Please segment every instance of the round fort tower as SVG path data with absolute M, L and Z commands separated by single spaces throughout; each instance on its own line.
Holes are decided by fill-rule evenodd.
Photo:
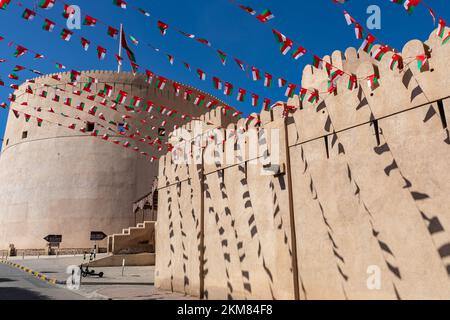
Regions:
M 166 138 L 175 125 L 182 125 L 189 121 L 183 114 L 195 117 L 204 117 L 220 127 L 236 120 L 230 115 L 224 115 L 219 108 L 210 111 L 183 99 L 183 94 L 176 95 L 173 89 L 173 82 L 168 80 L 163 91 L 156 87 L 155 82 L 148 84 L 144 75 L 106 71 L 84 71 L 76 83 L 72 83 L 70 72 L 39 77 L 23 84 L 15 91 L 16 101 L 11 104 L 11 109 L 18 110 L 16 114 L 10 110 L 0 158 L 0 249 L 6 249 L 10 243 L 19 249 L 43 249 L 46 245 L 45 236 L 49 234 L 62 234 L 61 248 L 81 249 L 91 247 L 90 231 L 102 231 L 107 234 L 115 233 L 135 223 L 132 211 L 132 202 L 149 193 L 158 169 L 158 161 L 150 161 L 152 156 L 158 157 L 167 152 Z M 128 110 L 122 105 L 117 106 L 117 110 L 110 108 L 121 90 L 128 93 L 125 105 L 129 105 L 135 95 L 143 99 L 137 111 Z M 105 88 L 105 84 L 112 86 L 112 92 L 106 103 L 97 93 Z M 188 88 L 193 95 L 204 94 L 209 101 L 214 98 L 196 89 L 181 85 L 181 92 Z M 175 111 L 174 115 L 161 114 L 156 109 L 162 105 Z M 145 108 L 147 100 L 154 102 L 154 110 L 148 113 Z M 97 106 L 96 115 L 87 112 L 93 106 Z M 131 147 L 123 148 L 124 141 L 130 141 Z M 43 119 L 41 126 L 37 126 L 37 117 Z M 123 130 L 125 122 L 131 127 L 127 130 Z M 76 109 L 83 102 L 84 110 Z M 101 139 L 104 134 L 108 134 L 108 140 Z M 91 82 L 87 92 L 84 85 Z M 158 137 L 162 143 L 153 143 Z M 31 116 L 26 122 L 25 113 Z M 66 98 L 71 98 L 69 107 Z M 75 129 L 68 128 L 75 123 Z M 133 147 L 138 147 L 139 151 L 134 151 Z M 44 99 L 43 90 L 47 95 Z

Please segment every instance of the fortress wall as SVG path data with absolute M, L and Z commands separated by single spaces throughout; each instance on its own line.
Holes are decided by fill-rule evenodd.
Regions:
M 259 130 L 280 129 L 281 163 L 287 165 L 285 145 L 288 137 L 290 171 L 280 175 L 267 175 L 261 164 L 253 165 L 248 157 L 239 159 L 239 148 L 234 149 L 239 161 L 236 165 L 205 165 L 205 191 L 202 196 L 199 186 L 195 191 L 195 199 L 204 199 L 205 274 L 198 274 L 199 283 L 204 280 L 205 298 L 294 299 L 297 284 L 299 299 L 446 299 L 450 296 L 449 171 L 449 133 L 446 125 L 450 111 L 449 68 L 450 46 L 441 45 L 434 32 L 426 43 L 414 40 L 406 44 L 401 53 L 406 62 L 403 72 L 389 70 L 390 53 L 379 62 L 352 48 L 343 53 L 337 51 L 324 59 L 361 78 L 374 73 L 380 76 L 379 86 L 372 91 L 363 79 L 356 90 L 348 91 L 346 78 L 338 80 L 338 93 L 328 95 L 317 104 L 301 103 L 296 95 L 288 104 L 300 107 L 283 121 L 281 105 L 261 113 L 262 126 Z M 303 86 L 327 91 L 327 72 L 307 66 L 303 73 Z M 157 213 L 166 220 L 158 222 L 158 229 L 166 229 L 176 211 L 165 211 L 177 201 L 165 197 L 170 202 Z M 164 192 L 172 178 L 166 173 L 174 164 L 160 162 L 160 192 Z M 416 65 L 415 56 L 430 52 L 429 69 L 420 72 Z M 163 274 L 156 274 L 156 285 L 170 290 L 170 280 Z M 372 273 L 380 271 L 380 289 L 372 290 L 367 286 L 373 282 Z M 289 210 L 289 172 L 292 178 L 293 217 Z M 156 246 L 166 246 L 167 239 L 161 231 Z M 182 236 L 181 230 L 170 238 L 175 245 Z M 167 259 L 167 250 L 160 250 L 157 259 Z M 195 233 L 185 228 L 183 234 Z M 284 134 L 285 122 L 288 136 Z
M 98 97 L 95 102 L 86 99 L 86 92 L 82 92 L 82 97 L 72 94 L 72 90 L 82 90 L 89 76 L 96 78 L 98 83 L 92 83 L 92 94 L 96 94 L 107 83 L 115 87 L 109 101 L 115 100 L 120 89 L 128 92 L 127 104 L 135 95 L 144 99 L 140 105 L 144 105 L 147 99 L 152 100 L 156 106 L 163 105 L 180 113 L 191 112 L 192 116 L 200 116 L 209 111 L 185 102 L 181 95 L 177 97 L 172 91 L 172 82 L 168 81 L 163 91 L 148 85 L 144 76 L 108 71 L 83 71 L 81 79 L 75 86 L 69 85 L 71 73 L 61 73 L 61 80 L 57 81 L 50 75 L 36 78 L 34 83 L 23 83 L 16 92 L 17 103 L 11 104 L 13 108 L 67 126 L 71 123 L 76 123 L 76 131 L 44 121 L 41 128 L 37 126 L 35 117 L 26 123 L 22 112 L 18 120 L 10 111 L 0 162 L 0 249 L 6 249 L 11 242 L 19 249 L 43 249 L 47 243 L 42 239 L 48 234 L 63 234 L 62 248 L 87 248 L 92 246 L 89 236 L 90 231 L 102 231 L 108 234 L 116 233 L 135 223 L 131 203 L 151 191 L 152 182 L 158 174 L 157 162 L 152 163 L 146 158 L 134 152 L 78 131 L 84 124 L 73 119 L 77 116 L 84 120 L 98 123 L 118 130 L 107 121 L 124 122 L 121 115 L 129 113 L 119 106 L 119 113 L 110 109 L 110 102 L 105 106 L 100 105 Z M 131 114 L 138 119 L 126 119 L 134 128 L 127 133 L 134 133 L 137 127 L 143 137 L 149 135 L 152 139 L 156 138 L 162 121 L 167 119 L 167 133 L 163 140 L 163 145 L 174 124 L 182 125 L 188 121 L 179 117 L 172 118 L 154 111 L 150 113 Z M 144 143 L 133 141 L 134 145 L 158 158 L 165 150 L 160 151 Z M 223 122 L 235 120 L 232 116 L 224 117 L 217 109 L 214 116 L 210 116 L 210 120 L 219 125 Z M 96 124 L 94 129 L 100 129 L 100 134 L 111 133 L 111 139 L 126 140 L 122 136 L 106 131 Z M 97 116 L 88 115 L 87 110 L 94 105 L 98 106 Z M 64 97 L 72 97 L 72 107 L 64 105 Z M 74 108 L 81 102 L 85 103 L 84 113 Z M 28 84 L 34 89 L 34 94 L 24 94 Z M 47 99 L 38 96 L 42 89 L 48 90 Z M 57 91 L 53 88 L 44 88 L 44 84 L 56 86 L 66 92 Z M 60 102 L 51 101 L 56 93 L 61 96 Z M 107 122 L 98 118 L 99 112 L 104 112 Z M 29 132 L 26 139 L 21 138 L 24 131 Z M 46 112 L 50 106 L 56 114 Z M 34 107 L 41 107 L 42 111 L 33 110 Z M 71 118 L 64 118 L 60 113 L 66 114 Z M 194 95 L 200 91 L 193 89 Z M 21 106 L 26 101 L 29 106 Z M 106 245 L 105 241 L 99 245 Z

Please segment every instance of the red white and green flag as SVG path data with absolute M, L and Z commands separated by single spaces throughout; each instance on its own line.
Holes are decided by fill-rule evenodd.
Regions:
M 166 84 L 167 80 L 167 79 L 161 76 L 158 76 L 157 79 L 156 83 L 156 87 L 160 90 L 163 90 Z
M 291 49 L 293 45 L 293 41 L 290 39 L 286 39 L 285 41 L 281 43 L 280 48 L 280 52 L 284 55 L 286 55 Z
M 237 101 L 243 102 L 244 101 L 245 101 L 246 90 L 242 88 L 239 88 L 237 97 Z
M 25 121 L 28 122 L 29 122 L 29 121 L 31 117 L 31 115 L 24 113 Z
M 260 72 L 258 68 L 252 66 L 252 76 L 254 81 L 257 81 L 261 79 Z
M 267 98 L 264 98 L 263 103 L 263 108 L 264 110 L 269 111 L 270 109 L 271 100 Z
M 169 26 L 165 23 L 161 21 L 158 21 L 157 24 L 157 26 L 160 31 L 160 32 L 163 36 L 166 35 L 168 27 Z
M 272 12 L 268 9 L 265 9 L 262 13 L 257 16 L 256 18 L 262 22 L 265 23 L 274 18 L 275 17 Z
M 137 74 L 139 67 L 139 65 L 132 61 L 130 61 L 131 66 L 132 70 L 132 74 L 135 76 Z
M 90 43 L 90 40 L 87 39 L 82 37 L 81 40 L 81 44 L 84 50 L 87 51 L 89 47 Z
M 225 67 L 226 63 L 227 57 L 226 53 L 222 52 L 224 51 L 218 50 L 217 51 L 217 52 L 221 61 L 221 62 Z
M 16 65 L 13 69 L 14 72 L 18 72 L 23 70 L 27 68 L 24 67 L 19 65 Z
M 72 35 L 73 35 L 73 32 L 67 29 L 64 29 L 62 30 L 60 35 L 62 40 L 68 41 L 70 40 Z
M 183 96 L 183 99 L 187 101 L 190 101 L 191 100 L 191 96 L 193 91 L 189 89 L 185 89 Z
M 139 107 L 140 104 L 142 100 L 142 98 L 137 96 L 134 96 L 131 102 L 131 105 L 134 107 Z
M 120 104 L 124 104 L 124 102 L 125 102 L 128 95 L 128 93 L 124 91 L 120 90 L 116 99 L 115 100 L 116 103 Z
M 126 9 L 127 7 L 127 5 L 125 1 L 123 0 L 113 0 L 113 3 L 117 6 L 123 9 Z
M 168 54 L 167 53 L 167 57 L 170 64 L 173 65 L 174 63 L 174 57 L 172 55 Z
M 202 94 L 198 94 L 194 101 L 194 104 L 197 106 L 202 106 L 204 102 L 205 98 L 206 97 Z
M 423 0 L 406 0 L 403 5 L 405 9 L 408 13 L 408 14 L 412 14 L 417 5 Z
M 23 13 L 22 16 L 25 19 L 30 21 L 34 19 L 33 18 L 37 15 L 36 14 L 34 11 L 27 8 L 26 8 Z
M 97 23 L 97 19 L 91 16 L 87 15 L 86 15 L 84 20 L 83 23 L 84 25 L 94 27 Z
M 231 83 L 227 82 L 226 82 L 224 86 L 224 94 L 228 96 L 230 96 L 232 94 L 233 90 L 233 85 Z
M 258 95 L 254 93 L 252 93 L 252 106 L 255 107 L 258 105 L 259 99 L 259 95 Z
M 356 75 L 351 75 L 349 76 L 348 89 L 352 91 L 357 87 L 357 79 Z
M 322 69 L 323 67 L 323 60 L 317 56 L 315 54 L 313 57 L 313 63 L 312 63 L 314 67 L 318 69 Z
M 19 78 L 19 77 L 16 73 L 12 73 L 8 75 L 8 78 L 14 80 L 18 80 Z
M 16 50 L 14 54 L 14 57 L 18 58 L 19 57 L 25 54 L 28 50 L 28 49 L 22 46 L 18 45 L 16 46 Z
M 303 102 L 305 98 L 307 93 L 307 89 L 305 88 L 301 88 L 299 94 L 299 99 L 302 103 Z
M 441 18 L 440 17 L 438 25 L 437 34 L 440 38 L 443 38 L 444 36 L 446 26 L 446 22 Z
M 347 11 L 344 11 L 344 17 L 347 23 L 347 25 L 350 25 L 356 22 Z
M 303 56 L 305 53 L 306 55 L 307 50 L 304 48 L 300 46 L 292 55 L 292 57 L 296 60 Z
M 43 8 L 44 9 L 49 9 L 53 7 L 55 3 L 55 0 L 40 0 L 39 3 L 39 7 Z
M 444 37 L 442 41 L 442 45 L 444 45 L 449 42 L 450 38 L 450 31 L 447 35 L 447 36 Z
M 146 108 L 145 111 L 147 112 L 151 112 L 153 110 L 154 104 L 152 101 L 148 100 L 146 104 Z
M 264 81 L 264 86 L 267 87 L 271 87 L 272 83 L 272 77 L 273 79 L 272 75 L 266 72 L 265 74 Z
M 8 5 L 10 4 L 11 0 L 0 0 L 0 9 L 5 10 L 6 10 Z
M 43 122 L 43 119 L 39 118 L 37 118 L 37 123 L 38 127 L 41 127 Z
M 89 107 L 88 114 L 95 116 L 96 113 L 98 109 L 96 106 L 92 106 L 90 109 Z
M 55 102 L 59 102 L 60 100 L 60 96 L 56 94 L 55 94 L 52 100 Z
M 106 48 L 100 47 L 102 46 L 97 46 L 97 51 L 98 57 L 101 61 L 102 60 L 105 58 L 106 54 Z
M 44 22 L 43 27 L 42 26 L 43 30 L 45 30 L 51 32 L 54 28 L 55 27 L 55 23 L 50 20 L 46 18 Z
M 368 87 L 372 90 L 373 90 L 377 87 L 378 87 L 379 84 L 378 77 L 374 74 L 367 77 L 367 81 Z
M 288 98 L 292 98 L 294 96 L 295 90 L 297 86 L 296 84 L 289 84 L 285 92 L 285 96 L 290 97 Z
M 173 82 L 173 86 L 174 90 L 176 96 L 179 96 L 181 88 L 181 85 L 179 83 L 175 82 Z
M 369 53 L 371 50 L 373 46 L 375 39 L 374 35 L 368 34 L 366 38 L 363 42 L 360 48 L 360 50 L 362 50 L 367 53 Z
M 71 106 L 72 100 L 72 98 L 65 98 L 64 104 L 68 106 Z
M 74 130 L 76 126 L 74 123 L 72 123 L 67 127 L 70 129 Z
M 363 33 L 364 29 L 363 28 L 360 24 L 355 22 L 354 24 L 354 28 L 355 34 L 356 39 L 363 39 Z
M 153 80 L 154 74 L 152 71 L 148 70 L 146 70 L 146 82 L 149 84 L 151 84 L 152 80 Z
M 211 44 L 208 40 L 200 38 L 197 38 L 196 40 L 201 43 L 210 47 L 211 47 Z
M 105 86 L 103 90 L 104 94 L 109 97 L 111 97 L 113 89 L 113 87 L 111 85 L 105 84 Z
M 319 95 L 317 91 L 318 90 L 313 90 L 315 91 L 312 91 L 309 98 L 308 97 L 308 102 L 313 103 L 317 102 L 319 99 Z
M 378 61 L 381 61 L 384 55 L 389 51 L 389 47 L 385 45 L 381 45 L 380 47 L 371 53 L 371 56 Z
M 111 26 L 108 26 L 107 33 L 111 38 L 116 39 L 117 39 L 118 33 L 119 33 L 118 29 L 115 28 Z
M 215 89 L 220 90 L 222 90 L 222 81 L 217 77 L 213 77 L 213 82 Z
M 64 4 L 63 14 L 62 14 L 65 19 L 69 19 L 70 18 L 75 14 L 75 10 L 72 6 L 68 4 Z
M 251 15 L 256 15 L 256 11 L 250 7 L 249 6 L 239 5 L 240 8 L 245 11 Z
M 123 58 L 117 54 L 115 54 L 116 62 L 117 60 L 118 65 L 122 66 L 123 62 Z
M 129 37 L 133 44 L 136 46 L 140 43 L 139 42 L 136 38 L 131 35 Z
M 279 88 L 281 88 L 285 86 L 287 82 L 286 80 L 282 78 L 278 78 L 278 84 Z
M 218 101 L 216 100 L 212 100 L 210 101 L 206 104 L 206 108 L 210 109 L 217 106 L 218 105 Z
M 236 63 L 239 67 L 241 70 L 245 71 L 245 64 L 240 60 L 236 58 L 234 58 L 234 59 Z
M 197 73 L 199 77 L 199 79 L 203 81 L 206 80 L 206 73 L 201 70 L 202 69 L 197 69 Z
M 421 54 L 416 57 L 417 63 L 417 64 L 419 71 L 424 71 L 426 69 L 428 62 L 428 58 L 426 54 Z

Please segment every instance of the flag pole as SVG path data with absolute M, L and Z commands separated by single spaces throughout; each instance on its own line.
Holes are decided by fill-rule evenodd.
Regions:
M 120 58 L 122 55 L 122 42 L 123 26 L 121 22 L 120 27 L 119 50 L 118 54 Z M 116 72 L 120 73 L 121 71 L 121 64 L 119 60 L 118 63 L 118 71 Z

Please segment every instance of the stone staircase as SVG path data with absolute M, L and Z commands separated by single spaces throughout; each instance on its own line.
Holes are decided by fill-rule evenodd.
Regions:
M 138 223 L 135 227 L 124 228 L 120 234 L 115 234 L 108 236 L 107 243 L 108 253 L 115 254 L 126 254 L 149 253 L 155 253 L 155 221 L 146 221 L 142 223 Z

